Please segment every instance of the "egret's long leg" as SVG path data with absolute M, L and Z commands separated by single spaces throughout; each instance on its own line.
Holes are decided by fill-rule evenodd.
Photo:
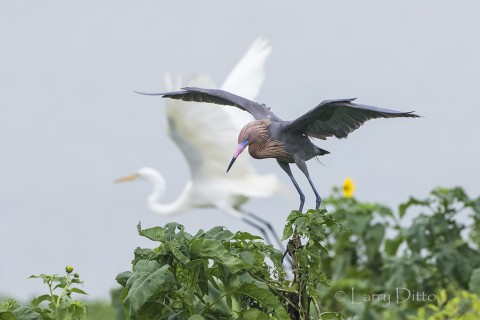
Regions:
M 272 244 L 271 240 L 266 231 L 264 227 L 255 222 L 251 221 L 246 213 L 246 212 L 236 209 L 230 206 L 218 206 L 233 217 L 243 221 L 245 223 L 255 228 L 260 232 L 264 239 L 268 244 Z
M 314 185 L 309 175 L 308 169 L 305 161 L 301 159 L 296 159 L 295 162 L 299 169 L 303 172 L 312 188 L 316 197 L 316 209 L 317 211 L 321 203 L 321 198 Z
M 286 250 L 280 238 L 270 222 L 253 213 L 244 211 L 241 212 L 243 212 L 250 217 L 256 220 L 266 226 L 266 227 L 271 233 L 276 243 L 282 251 Z
M 241 219 L 243 222 L 257 229 L 262 235 L 267 244 L 272 244 L 272 242 L 268 234 L 264 228 L 258 224 L 249 220 L 247 217 L 248 216 L 243 216 Z
M 302 212 L 305 201 L 305 196 L 300 188 L 293 175 L 291 171 L 290 167 L 288 163 L 277 160 L 277 162 L 280 166 L 289 176 L 296 189 L 299 194 L 300 198 L 300 202 L 299 211 Z
M 299 211 L 302 212 L 305 201 L 305 196 L 299 186 L 292 174 L 289 164 L 285 162 L 279 161 L 277 158 L 277 162 L 280 166 L 289 176 L 296 189 L 299 194 L 300 198 L 300 202 Z M 296 268 L 293 265 L 293 255 L 289 248 L 290 248 L 290 244 L 295 244 L 297 241 L 300 242 L 300 239 L 298 234 L 297 233 L 297 226 L 295 226 L 292 239 L 289 240 L 289 244 L 283 258 L 282 259 L 285 257 L 287 252 L 289 253 L 292 258 L 290 259 L 290 263 L 292 266 L 292 268 Z
M 291 180 L 296 188 L 298 193 L 299 193 L 300 197 L 300 202 L 299 211 L 302 212 L 305 201 L 305 196 L 300 188 L 298 184 L 293 176 L 294 175 L 291 175 L 289 176 Z
M 315 194 L 316 198 L 316 210 L 318 210 L 320 206 L 322 200 L 313 183 L 308 174 L 307 176 L 306 176 Z
M 253 214 L 254 213 L 243 211 L 242 209 L 242 211 L 245 215 L 250 217 L 256 220 L 266 226 L 273 236 L 275 241 L 277 244 L 279 249 L 284 252 L 287 252 L 286 249 L 277 233 L 271 224 L 271 223 L 257 215 Z M 291 265 L 292 261 L 290 257 L 288 255 L 287 260 L 288 264 Z M 268 236 L 264 235 L 268 238 L 264 240 L 269 244 L 273 244 L 269 241 Z M 282 263 L 285 257 L 285 253 L 282 259 Z

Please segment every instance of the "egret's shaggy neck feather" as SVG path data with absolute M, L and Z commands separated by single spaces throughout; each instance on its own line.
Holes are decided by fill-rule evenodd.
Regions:
M 268 129 L 271 123 L 271 119 L 265 119 L 254 121 L 247 124 L 242 130 L 239 136 L 239 141 L 248 138 L 249 140 L 248 150 L 251 156 L 256 159 L 271 158 L 277 158 L 286 162 L 290 162 L 291 158 L 285 150 L 283 143 L 280 141 L 269 138 Z

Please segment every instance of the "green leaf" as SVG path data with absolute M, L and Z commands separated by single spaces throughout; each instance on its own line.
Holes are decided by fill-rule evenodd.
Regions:
M 164 238 L 165 229 L 160 227 L 155 227 L 147 229 L 142 230 L 141 227 L 141 223 L 139 222 L 137 226 L 138 233 L 142 236 L 154 241 L 158 241 L 161 242 L 165 239 Z
M 193 260 L 189 261 L 186 265 L 186 268 L 190 269 L 194 269 L 200 267 L 204 264 L 204 260 L 200 259 L 195 259 L 197 260 Z
M 399 214 L 400 218 L 403 218 L 408 208 L 414 205 L 427 206 L 431 203 L 430 202 L 427 198 L 427 200 L 421 200 L 411 197 L 410 197 L 408 201 L 399 205 Z
M 283 231 L 282 239 L 281 240 L 283 241 L 288 239 L 292 236 L 293 232 L 293 228 L 291 223 L 287 223 L 284 228 Z
M 369 214 L 358 214 L 353 216 L 349 217 L 350 222 L 349 225 L 351 231 L 360 236 L 361 236 L 365 233 L 370 231 L 369 228 L 370 228 L 369 224 L 373 217 Z
M 252 240 L 263 240 L 263 238 L 262 237 L 253 235 L 247 232 L 238 231 L 233 238 L 233 239 L 241 241 Z
M 170 251 L 178 261 L 185 265 L 189 263 L 190 261 L 189 257 L 188 257 L 181 252 L 178 247 L 176 247 L 174 243 L 168 242 L 164 244 L 164 246 L 165 250 Z
M 269 289 L 261 288 L 253 283 L 243 283 L 241 287 L 235 290 L 237 292 L 245 295 L 250 297 L 254 299 L 259 303 L 272 310 L 274 310 L 275 315 L 278 320 L 290 320 L 288 314 L 279 300 Z
M 69 306 L 67 310 L 67 315 L 66 319 L 77 320 L 82 320 L 86 318 L 86 309 L 82 303 L 78 301 L 73 301 Z
M 323 314 L 322 312 L 320 316 L 322 320 L 325 319 L 342 319 L 342 315 L 341 313 L 333 312 L 324 312 Z
M 479 197 L 476 199 L 471 201 L 471 203 L 470 203 L 473 209 L 476 213 L 480 213 L 480 197 Z
M 238 277 L 238 279 L 240 282 L 241 283 L 252 283 L 262 289 L 269 289 L 266 283 L 263 282 L 255 279 L 248 273 L 246 272 L 244 273 Z
M 377 253 L 379 256 L 379 248 L 384 237 L 385 231 L 385 227 L 378 223 L 374 225 L 369 227 L 369 232 L 366 234 L 365 239 L 365 243 L 367 246 L 366 254 L 370 260 L 373 260 L 377 258 Z
M 1 312 L 0 315 L 0 320 L 16 320 L 16 318 L 14 314 L 12 312 L 8 311 L 9 312 Z
M 184 226 L 180 224 L 173 222 L 172 222 L 165 225 L 165 234 L 164 238 L 169 241 L 175 242 L 177 244 L 183 243 L 191 240 L 192 236 L 185 232 L 184 230 Z
M 480 268 L 475 268 L 471 274 L 470 279 L 468 285 L 468 287 L 470 291 L 480 295 Z
M 54 291 L 59 288 L 63 289 L 67 286 L 69 285 L 66 283 L 61 283 L 57 284 L 56 286 L 54 286 L 52 290 Z
M 67 300 L 63 300 L 65 301 L 62 301 L 57 309 L 57 314 L 56 319 L 69 320 L 81 320 L 85 319 L 86 315 L 86 309 L 82 303 L 78 301 Z
M 175 280 L 173 275 L 169 269 L 170 265 L 165 265 L 161 268 L 157 261 L 147 261 L 141 260 L 135 265 L 133 275 L 128 280 L 126 286 L 128 293 L 123 301 L 123 305 L 128 311 L 129 316 L 133 319 L 139 319 L 139 310 L 146 305 L 150 300 L 155 298 L 157 294 L 166 291 L 171 291 L 170 283 L 173 283 Z
M 228 268 L 231 273 L 235 273 L 248 266 L 244 260 L 233 255 L 226 249 L 220 241 L 211 239 L 194 239 L 190 245 L 190 255 L 192 259 L 199 258 L 208 259 L 212 259 Z
M 218 226 L 209 230 L 202 235 L 203 238 L 210 239 L 214 239 L 222 241 L 230 241 L 234 236 L 234 234 L 228 230 L 224 229 L 226 227 Z
M 288 217 L 287 216 L 287 221 L 293 221 L 297 219 L 297 218 L 302 216 L 305 215 L 301 212 L 297 210 L 292 210 Z
M 268 315 L 258 309 L 254 308 L 249 308 L 251 309 L 241 311 L 239 315 L 241 320 L 267 320 L 269 319 Z
M 376 209 L 377 212 L 382 216 L 394 217 L 393 212 L 389 207 L 387 207 L 382 205 L 378 205 Z
M 12 312 L 17 320 L 43 320 L 43 317 L 31 307 L 29 306 L 21 306 L 12 311 Z
M 4 313 L 8 311 L 8 312 L 18 307 L 18 303 L 14 300 L 16 299 L 9 299 L 5 301 L 0 301 L 0 314 Z
M 42 295 L 33 299 L 32 298 L 31 304 L 35 307 L 42 303 L 42 302 L 47 301 L 51 302 L 51 296 L 49 294 L 46 294 Z
M 255 261 L 255 257 L 254 253 L 247 251 L 245 251 L 240 253 L 240 257 L 248 263 L 248 264 L 253 265 Z
M 395 256 L 399 247 L 403 241 L 403 237 L 399 236 L 396 237 L 392 239 L 386 239 L 384 244 L 385 248 L 384 249 L 386 254 L 390 256 Z
M 80 294 L 88 295 L 89 294 L 84 291 L 78 288 L 74 287 L 69 289 L 71 293 L 72 292 Z
M 304 216 L 298 218 L 294 221 L 294 225 L 297 227 L 297 231 L 301 234 L 305 234 L 306 235 L 308 231 L 309 221 L 308 217 Z
M 195 315 L 193 315 L 188 318 L 188 320 L 202 320 L 206 319 L 202 316 L 197 314 Z
M 287 221 L 283 231 L 283 235 L 281 240 L 285 240 L 291 237 L 293 233 L 293 225 L 296 224 L 296 220 L 301 217 L 305 217 L 303 216 L 305 215 L 297 210 L 293 210 L 289 215 L 287 218 Z
M 128 280 L 133 274 L 131 271 L 124 271 L 116 276 L 116 280 L 121 286 L 125 287 Z

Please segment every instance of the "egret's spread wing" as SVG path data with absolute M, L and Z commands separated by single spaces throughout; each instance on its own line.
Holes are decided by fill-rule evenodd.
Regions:
M 203 103 L 188 103 L 176 100 L 166 100 L 166 112 L 169 136 L 179 147 L 188 163 L 192 174 L 192 180 L 211 179 L 221 176 L 225 178 L 225 172 L 237 145 L 238 129 L 234 126 L 230 117 L 225 111 L 225 109 Z M 236 168 L 227 175 L 231 179 L 254 173 L 253 168 L 248 161 L 248 157 L 239 157 Z M 200 75 L 189 80 L 188 85 L 216 86 L 208 76 Z M 179 87 L 167 87 L 172 91 Z
M 316 107 L 288 124 L 285 128 L 285 130 L 298 132 L 313 137 L 321 139 L 326 139 L 327 137 L 334 136 L 338 138 L 345 138 L 350 133 L 359 128 L 362 124 L 368 120 L 378 118 L 416 117 L 420 117 L 412 112 L 404 112 L 386 109 L 365 105 L 353 103 L 354 99 L 343 99 L 339 100 L 330 100 L 324 101 Z
M 265 79 L 265 63 L 272 49 L 267 40 L 262 38 L 257 38 L 252 44 L 240 60 L 231 71 L 221 86 L 221 89 L 246 98 L 251 100 L 255 100 Z
M 229 92 L 218 89 L 208 89 L 193 87 L 184 87 L 181 91 L 177 91 L 164 93 L 152 93 L 136 92 L 145 95 L 160 95 L 164 98 L 169 98 L 179 100 L 188 101 L 201 102 L 233 106 L 250 113 L 258 120 L 262 119 L 266 117 L 277 118 L 265 105 L 257 103 Z
M 265 63 L 272 49 L 267 40 L 262 38 L 257 38 L 229 74 L 219 89 L 221 89 L 243 97 L 247 99 L 255 101 L 260 91 L 260 89 L 265 79 Z M 239 131 L 249 122 L 254 120 L 252 115 L 237 108 L 223 108 L 231 116 L 234 123 Z

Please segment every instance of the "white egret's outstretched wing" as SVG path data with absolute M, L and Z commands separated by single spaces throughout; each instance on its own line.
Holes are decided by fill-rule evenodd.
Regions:
M 365 122 L 371 119 L 380 118 L 415 117 L 420 117 L 412 112 L 404 112 L 365 105 L 353 103 L 354 99 L 341 99 L 339 100 L 329 100 L 321 102 L 320 104 L 303 115 L 289 123 L 285 130 L 293 131 L 324 140 L 328 137 L 333 136 L 340 138 L 346 138 L 348 134 L 359 128 Z
M 257 38 L 230 73 L 220 87 L 221 90 L 227 91 L 246 98 L 250 100 L 255 100 L 265 79 L 265 63 L 272 49 L 267 40 L 262 38 Z M 254 120 L 253 116 L 246 112 L 244 112 L 235 108 L 226 108 L 225 112 L 231 116 L 233 122 L 239 131 L 249 122 Z
M 189 164 L 193 180 L 209 179 L 215 176 L 224 176 L 232 153 L 235 149 L 237 144 L 238 131 L 233 124 L 229 115 L 221 108 L 207 104 L 201 103 L 188 103 L 176 100 L 166 100 L 166 112 L 168 128 L 168 133 L 181 150 Z M 187 83 L 194 85 L 205 85 L 215 87 L 210 78 L 206 76 L 196 76 Z M 231 177 L 239 176 L 252 173 L 253 171 L 245 156 L 241 167 Z
M 238 194 L 246 194 L 246 189 L 238 180 L 249 181 L 257 187 L 251 192 L 258 192 L 257 195 L 262 195 L 259 189 L 263 189 L 270 194 L 278 186 L 276 178 L 272 175 L 256 175 L 248 157 L 241 157 L 237 160 L 236 169 L 226 176 L 225 172 L 232 154 L 236 147 L 239 130 L 242 128 L 237 126 L 246 118 L 248 123 L 252 118 L 249 113 L 231 108 L 221 108 L 203 103 L 188 103 L 168 99 L 167 103 L 166 112 L 170 137 L 177 143 L 189 164 L 193 180 L 200 179 L 211 179 L 217 177 L 226 178 L 238 185 Z M 265 41 L 256 40 L 229 75 L 224 83 L 229 89 L 245 94 L 250 99 L 255 99 L 265 78 L 264 64 L 270 50 Z M 215 88 L 213 81 L 207 76 L 199 75 L 187 82 L 188 86 L 194 86 Z M 178 81 L 174 84 L 171 78 L 167 78 L 167 90 L 177 90 L 182 84 Z M 232 119 L 236 111 L 244 117 L 238 118 L 236 122 Z M 234 113 L 227 111 L 229 109 L 234 109 Z
M 224 179 L 224 187 L 232 193 L 255 197 L 271 195 L 278 187 L 278 179 L 273 175 L 259 175 L 255 173 L 248 157 L 239 157 L 236 164 L 236 169 L 226 174 L 226 170 L 232 154 L 237 145 L 238 132 L 230 117 L 223 108 L 203 103 L 192 103 L 175 100 L 167 100 L 166 110 L 169 135 L 181 150 L 189 165 L 193 181 L 200 184 L 217 179 Z M 206 76 L 196 76 L 188 82 L 197 85 L 213 85 L 212 81 Z

